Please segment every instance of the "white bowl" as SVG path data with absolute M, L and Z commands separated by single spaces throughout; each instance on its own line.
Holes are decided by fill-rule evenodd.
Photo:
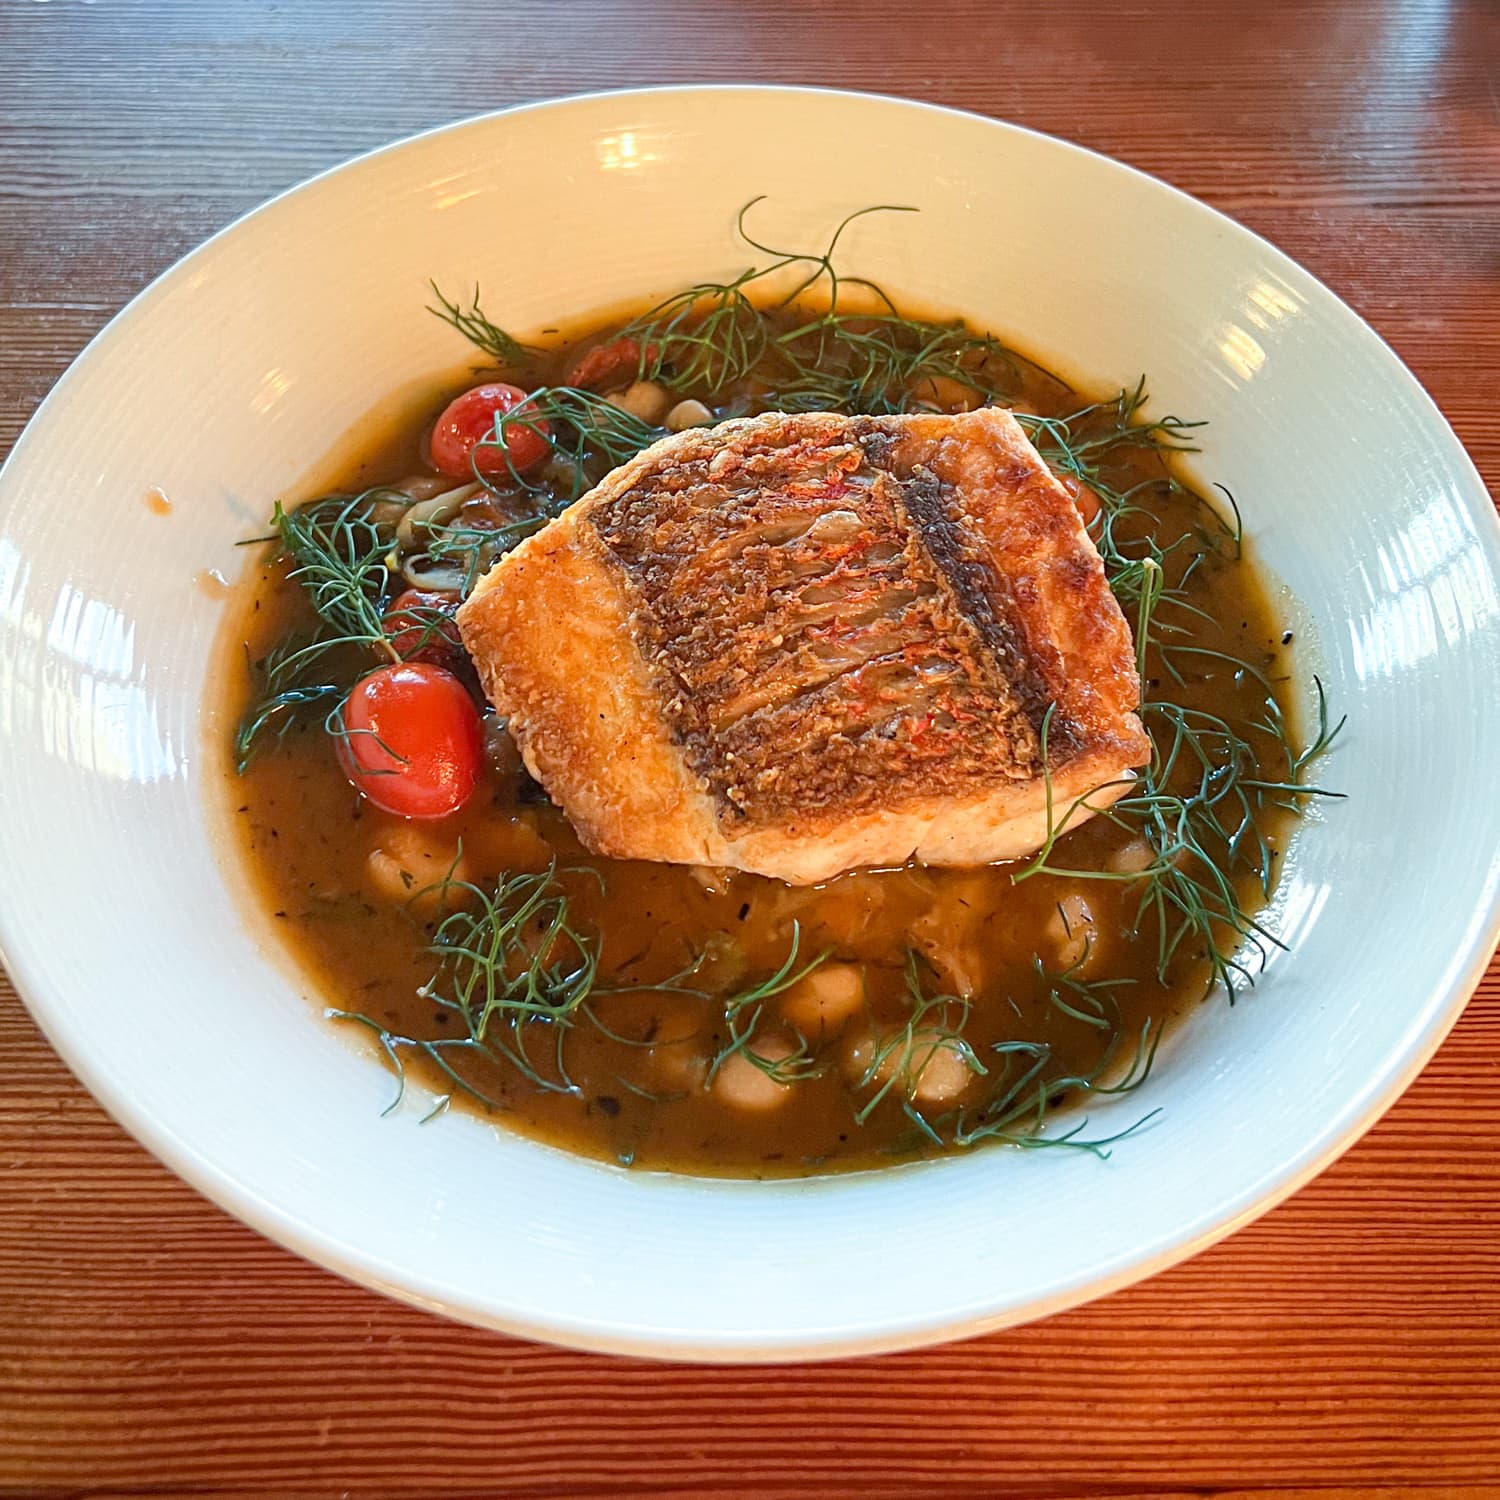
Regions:
M 1138 1279 L 1203 1247 L 1291 1192 L 1364 1131 L 1421 1068 L 1462 1007 L 1496 939 L 1500 803 L 1484 770 L 1500 744 L 1500 537 L 1484 486 L 1436 409 L 1380 340 L 1317 282 L 1261 240 L 1161 184 L 1066 144 L 963 114 L 889 100 L 812 91 L 730 88 L 610 94 L 520 109 L 425 135 L 354 162 L 275 200 L 190 255 L 116 317 L 50 394 L 0 478 L 0 908 L 7 965 L 45 1032 L 113 1116 L 191 1183 L 266 1235 L 355 1280 L 471 1322 L 588 1348 L 735 1361 L 894 1349 L 1037 1317 Z M 423 1128 L 416 1108 L 382 1121 L 390 1079 L 308 1003 L 247 906 L 222 849 L 201 728 L 208 666 L 222 606 L 193 583 L 201 569 L 239 570 L 235 545 L 359 415 L 402 383 L 464 359 L 457 337 L 424 310 L 429 276 L 448 289 L 481 282 L 491 316 L 518 330 L 744 266 L 734 213 L 755 194 L 775 244 L 815 245 L 848 210 L 886 201 L 923 211 L 862 219 L 846 236 L 844 265 L 930 304 L 959 309 L 1101 383 L 1149 374 L 1155 409 L 1209 418 L 1201 472 L 1235 492 L 1260 553 L 1306 608 L 1332 701 L 1351 723 L 1325 778 L 1349 794 L 1299 839 L 1275 917 L 1290 946 L 1251 998 L 1196 1013 L 1140 1094 L 1094 1111 L 1105 1132 L 1160 1106 L 1159 1120 L 1101 1161 L 1083 1154 L 994 1150 L 884 1173 L 766 1185 L 635 1174 L 568 1157 L 455 1113 Z M 162 519 L 142 503 L 148 485 L 164 488 L 175 509 Z

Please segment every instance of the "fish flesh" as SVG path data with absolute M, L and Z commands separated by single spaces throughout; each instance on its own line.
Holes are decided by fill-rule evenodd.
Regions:
M 670 435 L 638 454 L 492 567 L 457 614 L 465 646 L 529 768 L 596 854 L 737 868 L 807 885 L 852 868 L 904 864 L 974 865 L 1020 857 L 1037 849 L 1067 816 L 1075 823 L 1120 796 L 1151 752 L 1136 712 L 1140 693 L 1132 637 L 1076 508 L 1009 411 L 987 407 L 967 413 L 851 417 L 828 413 L 770 413 Z

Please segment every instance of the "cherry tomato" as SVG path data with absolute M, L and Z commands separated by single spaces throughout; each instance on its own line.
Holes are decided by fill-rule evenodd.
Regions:
M 427 663 L 411 662 L 382 667 L 358 681 L 342 711 L 343 734 L 337 740 L 339 760 L 352 785 L 377 807 L 406 818 L 439 818 L 458 810 L 473 793 L 483 767 L 482 723 L 467 690 L 451 673 Z
M 544 460 L 551 451 L 546 437 L 550 430 L 545 421 L 536 420 L 536 430 L 519 422 L 508 430 L 503 445 L 490 445 L 485 441 L 494 437 L 496 414 L 507 412 L 526 399 L 527 393 L 517 386 L 499 382 L 476 386 L 454 399 L 439 417 L 429 442 L 433 466 L 446 475 L 460 478 L 470 476 L 474 470 L 489 476 L 507 475 L 512 467 L 520 473 Z
M 409 588 L 394 600 L 383 621 L 386 636 L 404 660 L 430 663 L 438 666 L 449 667 L 461 660 L 464 649 L 454 616 L 459 600 L 457 595 L 447 592 Z
M 571 366 L 566 377 L 566 384 L 584 389 L 605 390 L 615 385 L 627 385 L 636 378 L 641 368 L 643 352 L 638 340 L 622 337 L 585 351 Z M 648 363 L 656 359 L 658 345 L 646 345 L 644 357 Z

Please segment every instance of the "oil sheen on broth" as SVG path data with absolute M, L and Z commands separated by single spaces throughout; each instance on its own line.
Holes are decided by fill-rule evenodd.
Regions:
M 506 737 L 491 727 L 484 783 L 460 813 L 436 822 L 408 822 L 377 810 L 352 790 L 316 717 L 298 724 L 240 775 L 225 769 L 236 827 L 255 894 L 321 1001 L 413 1039 L 453 1039 L 460 1018 L 423 996 L 440 897 L 422 889 L 454 873 L 482 885 L 506 873 L 557 871 L 575 923 L 600 935 L 599 977 L 585 1016 L 565 1028 L 537 1021 L 523 1040 L 532 1072 L 502 1060 L 464 1056 L 464 1074 L 491 1105 L 454 1090 L 451 1100 L 534 1136 L 612 1162 L 750 1177 L 865 1167 L 944 1150 L 923 1124 L 1024 1087 L 1045 1103 L 1087 1104 L 1067 1081 L 1094 1076 L 1111 1044 L 1118 1054 L 1099 1083 L 1126 1071 L 1142 1038 L 1204 993 L 1212 970 L 1203 944 L 1181 946 L 1160 974 L 1160 923 L 1134 882 L 1038 874 L 1016 883 L 1015 868 L 860 870 L 808 889 L 740 873 L 599 859 L 583 850 L 563 816 L 522 772 Z M 1193 607 L 1193 647 L 1250 664 L 1284 696 L 1283 632 L 1255 570 L 1209 526 L 1202 501 L 1164 484 L 1165 461 L 1151 448 L 1125 449 L 1107 461 L 1112 486 L 1132 490 L 1163 550 L 1195 561 L 1182 590 Z M 356 454 L 347 443 L 322 489 L 352 493 L 422 472 L 422 438 L 446 399 L 481 377 L 469 371 L 360 431 Z M 241 664 L 313 621 L 303 590 L 286 579 L 286 565 L 268 557 L 243 584 L 231 643 L 238 670 L 226 670 L 232 720 L 252 698 Z M 734 1054 L 723 999 L 777 973 L 796 933 L 799 961 L 829 955 L 803 982 L 762 1002 L 754 1046 L 764 1056 L 806 1047 L 796 1081 L 783 1084 Z M 1169 680 L 1173 702 L 1240 724 L 1263 718 L 1267 686 L 1207 653 Z M 1122 876 L 1152 861 L 1153 851 L 1135 835 L 1098 817 L 1058 840 L 1050 864 Z M 560 378 L 571 357 L 619 325 L 587 329 L 506 373 L 528 388 Z M 1076 411 L 1086 398 L 1025 367 L 1015 404 L 1044 416 Z M 1257 820 L 1273 861 L 1279 858 L 1292 814 L 1267 807 Z M 1059 974 L 1109 995 L 1107 1026 L 1062 983 Z M 412 1049 L 403 1054 L 412 1080 L 449 1093 L 440 1071 Z M 1171 670 L 1154 643 L 1145 658 L 1144 690 L 1151 697 Z M 912 973 L 928 994 L 963 998 L 913 1018 Z M 982 1074 L 943 1042 L 957 1025 Z M 1248 910 L 1265 901 L 1259 881 L 1235 880 Z M 904 1058 L 916 1088 L 887 1087 Z M 1021 1119 L 1014 1132 L 1026 1137 L 1041 1121 Z M 684 974 L 677 988 L 639 989 Z M 906 1027 L 906 1053 L 889 1050 Z

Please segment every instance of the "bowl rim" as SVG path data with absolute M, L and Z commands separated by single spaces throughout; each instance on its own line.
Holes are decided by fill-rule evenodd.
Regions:
M 843 1358 L 912 1348 L 1033 1321 L 1123 1288 L 1191 1257 L 1279 1205 L 1356 1143 L 1413 1082 L 1456 1022 L 1488 967 L 1500 937 L 1500 855 L 1495 853 L 1477 895 L 1462 944 L 1435 976 L 1392 1064 L 1293 1156 L 1240 1190 L 1212 1221 L 1163 1236 L 1151 1251 L 1108 1274 L 1081 1276 L 1024 1305 L 976 1315 L 929 1315 L 846 1335 L 823 1330 L 736 1336 L 602 1326 L 593 1320 L 530 1317 L 522 1300 L 504 1309 L 457 1304 L 424 1274 L 351 1249 L 318 1227 L 257 1196 L 119 1089 L 55 1006 L 33 963 L 27 938 L 0 907 L 0 961 L 39 1029 L 107 1114 L 174 1174 L 256 1232 L 327 1270 L 419 1308 L 507 1334 L 597 1352 L 663 1359 L 732 1363 Z M 1178 200 L 1183 209 L 1252 243 L 1294 284 L 1313 288 L 1355 336 L 1377 344 L 1410 398 L 1425 409 L 1451 441 L 1451 460 L 1486 495 L 1484 479 L 1438 407 L 1393 348 L 1332 289 L 1257 233 L 1161 178 L 1077 143 L 982 113 L 873 91 L 747 82 L 715 82 L 594 90 L 533 100 L 476 114 L 406 135 L 336 163 L 283 190 L 230 221 L 153 277 L 91 337 L 39 403 L 0 469 L 0 497 L 8 474 L 19 467 L 47 410 L 65 395 L 79 367 L 97 347 L 125 338 L 155 292 L 241 227 L 337 174 L 392 153 L 499 118 L 608 100 L 694 95 L 815 96 L 975 122 L 1102 163 Z M 1500 573 L 1500 516 L 1493 506 L 1474 506 L 1466 494 L 1462 500 Z

